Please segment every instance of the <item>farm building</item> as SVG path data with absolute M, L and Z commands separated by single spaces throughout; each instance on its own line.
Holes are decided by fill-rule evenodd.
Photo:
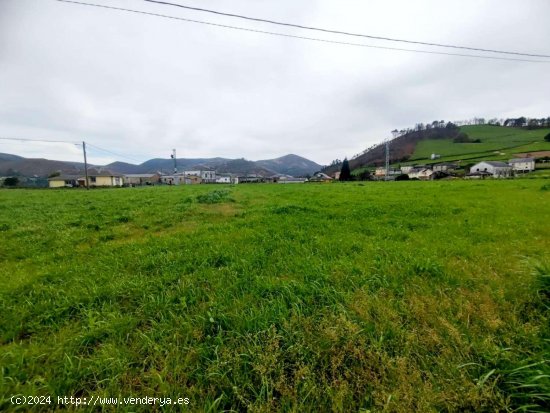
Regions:
M 483 161 L 473 165 L 470 169 L 470 174 L 478 172 L 485 172 L 490 174 L 496 178 L 502 178 L 511 176 L 512 167 L 504 162 L 494 161 Z
M 152 185 L 160 182 L 160 174 L 125 174 L 124 177 L 125 184 L 131 186 Z
M 533 158 L 517 158 L 509 160 L 509 164 L 512 168 L 513 171 L 524 172 L 529 172 L 535 170 L 535 159 Z

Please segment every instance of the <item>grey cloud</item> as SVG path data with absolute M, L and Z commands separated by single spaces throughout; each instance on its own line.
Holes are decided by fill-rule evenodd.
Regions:
M 288 39 L 46 1 L 4 0 L 0 4 L 0 135 L 7 133 L 36 137 L 86 137 L 92 143 L 145 160 L 150 157 L 166 156 L 174 146 L 182 156 L 205 157 L 215 156 L 263 159 L 292 152 L 322 163 L 354 154 L 389 135 L 390 130 L 436 119 L 457 119 L 477 116 L 548 115 L 549 64 L 490 61 L 359 48 Z M 400 37 L 510 49 L 546 52 L 550 30 L 545 19 L 550 13 L 549 2 L 533 0 L 528 6 L 494 1 L 413 2 L 399 1 L 320 1 L 309 4 L 287 0 L 276 2 L 241 0 L 229 2 L 210 0 L 186 2 L 194 5 L 281 20 Z M 217 22 L 317 37 L 325 36 L 144 4 L 138 1 L 98 1 L 104 3 Z M 364 44 L 391 45 L 364 39 Z

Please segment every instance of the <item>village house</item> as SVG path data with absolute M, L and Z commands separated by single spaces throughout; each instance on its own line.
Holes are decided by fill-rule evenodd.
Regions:
M 187 177 L 199 177 L 200 179 L 200 183 L 216 183 L 216 172 L 212 170 L 187 170 L 189 171 L 184 171 L 180 174 L 175 174 L 178 175 L 183 175 Z M 193 178 L 192 180 L 194 184 L 197 180 Z
M 200 176 L 201 178 L 203 183 L 216 183 L 216 172 L 211 170 L 201 170 L 200 172 Z
M 185 175 L 180 173 L 181 174 L 163 175 L 160 177 L 160 181 L 162 184 L 171 185 L 179 185 L 186 184 L 186 177 Z
M 387 176 L 386 175 L 386 168 L 384 167 L 377 167 L 375 170 L 375 177 L 379 178 Z M 390 169 L 389 172 L 389 176 L 396 176 L 401 174 L 401 170 Z
M 421 168 L 412 168 L 407 174 L 411 180 L 412 179 L 427 180 L 431 178 L 433 172 L 432 170 L 428 168 L 423 167 Z
M 533 158 L 514 158 L 516 159 L 511 159 L 509 160 L 509 164 L 512 168 L 513 171 L 522 172 L 529 172 L 535 170 L 535 159 Z
M 216 183 L 223 184 L 230 184 L 231 182 L 231 175 L 227 174 L 221 174 L 216 176 Z
M 124 175 L 124 180 L 126 185 L 133 186 L 149 185 L 153 185 L 160 182 L 160 176 L 157 172 L 156 174 L 128 174 Z
M 454 163 L 447 162 L 443 162 L 443 163 L 434 164 L 433 167 L 433 171 L 436 172 L 450 172 L 454 171 L 458 168 L 458 164 Z
M 415 167 L 412 165 L 408 165 L 406 166 L 402 166 L 401 165 L 400 170 L 402 174 L 407 174 Z
M 284 184 L 303 183 L 304 183 L 308 180 L 305 178 L 298 178 L 290 176 L 282 176 L 278 179 L 277 183 Z
M 493 177 L 498 178 L 503 178 L 511 176 L 512 167 L 504 162 L 496 161 L 483 161 L 473 165 L 470 169 L 470 175 L 477 173 L 485 173 L 489 174 Z
M 122 187 L 124 182 L 122 174 L 115 173 L 105 170 L 90 170 L 88 173 L 88 177 L 89 187 Z M 86 178 L 81 176 L 78 180 L 80 186 L 85 186 Z
M 309 182 L 332 182 L 334 179 L 326 174 L 321 172 L 315 173 L 313 177 L 309 179 Z
M 48 182 L 49 188 L 78 187 L 79 185 L 78 181 L 80 177 L 79 175 L 59 175 L 59 176 L 48 178 Z
M 123 175 L 104 170 L 97 170 L 93 169 L 88 171 L 88 179 L 89 187 L 122 187 L 124 182 Z M 60 176 L 49 178 L 48 183 L 50 188 L 71 187 L 86 187 L 86 178 L 82 175 L 60 175 Z

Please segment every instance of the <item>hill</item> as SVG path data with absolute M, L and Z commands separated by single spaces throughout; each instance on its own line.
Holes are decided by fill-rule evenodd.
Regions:
M 4 153 L 0 153 L 0 161 L 15 161 L 23 159 L 22 157 L 15 155 Z
M 60 172 L 66 174 L 76 174 L 84 169 L 83 164 L 70 163 L 39 158 L 25 158 L 17 157 L 20 159 L 6 160 L 0 159 L 0 176 L 7 176 L 11 175 L 32 177 L 30 176 L 46 177 L 54 172 Z M 81 168 L 77 165 L 82 165 Z
M 420 130 L 411 130 L 390 141 L 390 161 L 393 165 L 420 164 L 427 164 L 448 161 L 459 161 L 465 164 L 477 162 L 479 160 L 507 160 L 514 157 L 523 156 L 537 156 L 537 152 L 550 151 L 550 142 L 544 141 L 544 136 L 550 132 L 549 128 L 533 129 L 487 125 L 471 125 L 458 127 L 449 125 L 445 127 Z M 352 170 L 383 165 L 385 161 L 385 144 L 378 144 L 366 150 L 358 156 L 350 160 L 350 166 Z M 342 164 L 336 164 L 324 169 L 329 173 L 339 170 Z M 435 160 L 430 159 L 432 153 L 442 156 Z
M 276 159 L 257 161 L 249 161 L 242 159 L 231 159 L 218 157 L 214 158 L 177 158 L 177 171 L 203 169 L 211 169 L 219 172 L 239 174 L 257 174 L 263 176 L 270 176 L 276 174 L 286 174 L 296 176 L 310 175 L 322 167 L 316 163 L 297 155 L 287 155 Z M 10 154 L 0 154 L 0 176 L 10 176 L 8 175 L 46 177 L 55 171 L 68 174 L 78 174 L 83 172 L 85 164 L 77 162 L 67 162 L 44 159 L 32 159 Z M 174 163 L 172 159 L 154 158 L 139 165 L 123 162 L 114 162 L 103 167 L 113 172 L 124 174 L 149 173 L 159 172 L 173 173 Z
M 230 160 L 225 158 L 217 157 L 215 158 L 177 158 L 177 167 L 179 171 L 194 169 L 215 169 L 219 165 Z M 145 162 L 140 165 L 142 173 L 150 173 L 160 171 L 167 173 L 173 172 L 174 166 L 174 161 L 170 159 L 155 158 Z
M 294 176 L 302 176 L 311 175 L 322 168 L 322 166 L 305 158 L 292 154 L 290 154 L 285 156 L 269 160 L 262 160 L 255 162 L 260 166 L 270 170 L 273 170 L 279 173 Z
M 277 174 L 278 171 L 268 169 L 260 166 L 258 162 L 248 161 L 244 159 L 237 159 L 235 160 L 231 160 L 220 165 L 215 169 L 221 173 L 229 173 L 251 175 L 259 175 L 265 177 L 271 176 Z
M 472 141 L 480 141 L 476 143 L 466 143 L 454 142 L 450 139 L 430 139 L 419 141 L 409 159 L 414 162 L 431 163 L 430 157 L 432 153 L 440 154 L 442 158 L 434 162 L 447 161 L 475 161 L 480 159 L 493 160 L 506 160 L 524 154 L 533 154 L 534 152 L 550 150 L 550 142 L 544 141 L 544 136 L 549 133 L 550 129 L 542 129 L 530 130 L 522 128 L 515 128 L 486 125 L 476 125 L 474 126 L 464 126 L 459 129 L 468 135 Z
M 140 165 L 136 165 L 124 162 L 114 162 L 103 167 L 112 172 L 123 174 L 135 174 L 144 173 L 143 169 Z

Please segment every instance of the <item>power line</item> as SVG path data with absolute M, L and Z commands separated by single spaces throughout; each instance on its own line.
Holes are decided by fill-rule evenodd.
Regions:
M 86 143 L 88 147 L 94 148 L 97 150 L 105 152 L 118 157 L 127 159 L 137 163 L 141 165 L 142 161 L 123 155 L 97 146 L 97 145 L 90 144 L 88 141 L 87 143 Z
M 102 5 L 98 4 L 81 2 L 69 0 L 54 0 L 60 2 L 81 5 L 140 14 L 182 21 L 229 29 L 263 34 L 325 43 L 377 49 L 410 52 L 426 54 L 442 55 L 497 60 L 516 61 L 536 63 L 550 63 L 550 61 L 540 60 L 511 58 L 503 57 L 443 52 L 413 49 L 398 48 L 385 46 L 379 46 L 348 42 L 308 37 L 254 29 L 240 27 L 209 22 L 155 13 L 131 9 Z
M 71 141 L 55 140 L 35 139 L 22 138 L 4 137 L 0 137 L 0 140 L 24 141 L 38 142 L 59 143 L 65 143 L 70 144 L 79 145 L 83 144 L 81 142 Z
M 22 138 L 4 137 L 0 137 L 0 140 L 20 141 L 25 142 L 34 142 L 57 143 L 63 143 L 80 146 L 83 146 L 83 141 L 78 142 L 76 141 L 51 140 L 39 139 Z M 97 150 L 105 152 L 118 157 L 125 158 L 131 160 L 141 165 L 142 161 L 120 154 L 97 146 L 86 142 L 86 146 L 94 148 Z
M 146 2 L 175 7 L 202 12 L 247 20 L 303 29 L 335 34 L 358 37 L 368 38 L 372 39 L 430 46 L 468 50 L 494 53 L 516 55 L 534 57 L 550 58 L 550 55 L 546 55 L 518 52 L 479 48 L 438 43 L 434 43 L 410 40 L 393 38 L 348 32 L 302 25 L 246 16 L 242 15 L 223 12 L 173 3 L 155 0 L 141 0 Z

